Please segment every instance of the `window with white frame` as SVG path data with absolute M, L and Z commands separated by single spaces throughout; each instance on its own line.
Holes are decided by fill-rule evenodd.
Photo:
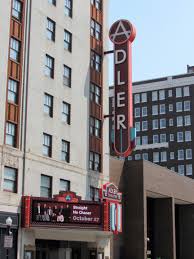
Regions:
M 141 154 L 135 154 L 135 160 L 141 160 Z
M 91 19 L 91 36 L 92 36 L 98 40 L 101 40 L 102 34 L 102 28 L 100 24 L 93 19 Z
M 152 101 L 157 101 L 158 99 L 158 92 L 157 91 L 153 91 L 152 94 Z
M 171 89 L 169 90 L 168 91 L 168 97 L 172 97 L 172 89 Z
M 173 160 L 174 158 L 174 152 L 170 152 L 170 159 Z
M 147 131 L 148 129 L 148 121 L 142 121 L 142 131 Z
M 140 94 L 135 94 L 134 97 L 134 102 L 135 104 L 140 103 Z
M 139 108 L 135 108 L 135 118 L 140 117 L 140 108 L 138 107 Z
M 90 152 L 89 161 L 89 169 L 94 171 L 99 172 L 101 171 L 101 155 L 97 153 L 94 152 Z
M 44 156 L 51 157 L 52 155 L 52 136 L 48 134 L 44 133 L 43 134 L 43 149 L 42 151 Z
M 95 9 L 102 10 L 102 0 L 91 0 L 91 4 L 97 8 Z
M 169 121 L 169 126 L 173 126 L 174 125 L 174 121 L 173 118 L 170 118 Z
M 142 93 L 141 96 L 141 101 L 142 103 L 147 102 L 147 93 Z
M 165 98 L 165 90 L 160 90 L 159 93 L 159 100 L 164 100 Z
M 158 115 L 158 105 L 153 105 L 152 108 L 152 115 Z
M 182 97 L 182 88 L 176 88 L 176 97 Z
M 193 173 L 192 174 L 193 171 L 192 164 L 186 164 L 186 174 L 187 176 L 191 176 Z
M 99 192 L 100 192 L 99 188 L 98 188 L 91 186 L 90 187 L 90 199 L 91 201 L 95 201 L 99 202 L 100 201 Z
M 11 192 L 13 193 L 17 193 L 17 169 L 9 167 L 4 167 L 3 184 L 3 191 Z
M 49 117 L 53 117 L 53 96 L 50 95 L 46 93 L 44 93 L 44 113 L 49 115 Z
M 184 175 L 185 171 L 184 173 L 185 169 L 184 171 L 184 165 L 178 165 L 178 174 L 180 175 Z
M 153 152 L 153 162 L 156 162 L 154 163 L 159 162 L 159 152 Z
M 55 29 L 56 25 L 54 21 L 47 17 L 47 38 L 52 41 L 54 42 L 55 40 Z
M 101 103 L 101 88 L 95 84 L 91 83 L 90 86 L 90 100 L 100 105 Z
M 68 163 L 70 162 L 70 142 L 65 140 L 62 140 L 61 155 L 61 160 L 64 161 Z
M 187 160 L 192 159 L 192 149 L 186 149 L 186 158 Z
M 71 87 L 71 68 L 65 65 L 64 64 L 63 77 L 63 84 L 66 86 Z
M 72 50 L 72 33 L 67 30 L 64 30 L 64 49 L 69 51 L 70 53 Z
M 148 144 L 148 136 L 142 136 L 142 145 L 144 145 Z
M 138 136 L 136 138 L 136 145 L 141 145 L 141 138 L 142 137 Z
M 65 0 L 64 7 L 64 11 L 66 16 L 72 17 L 72 13 L 73 5 L 72 7 L 73 1 L 74 0 Z
M 16 125 L 12 123 L 8 122 L 6 124 L 6 137 L 5 142 L 6 144 L 11 146 L 16 147 Z
M 190 142 L 191 140 L 191 131 L 185 131 L 185 142 Z
M 167 160 L 167 152 L 166 151 L 162 151 L 161 154 L 161 162 L 166 162 Z
M 71 117 L 71 108 L 70 104 L 66 103 L 67 102 L 62 102 L 62 120 L 65 122 L 70 125 Z
M 182 102 L 176 102 L 176 112 L 182 112 Z
M 42 197 L 51 198 L 52 196 L 52 177 L 45 175 L 41 174 L 41 178 L 40 191 L 40 197 Z
M 174 134 L 170 134 L 170 142 L 173 142 L 174 140 Z
M 95 118 L 91 116 L 90 117 L 90 134 L 96 137 L 100 138 L 101 136 L 101 121 L 96 118 Z
M 160 119 L 160 129 L 166 128 L 166 120 L 167 119 L 164 118 Z
M 142 117 L 146 117 L 147 115 L 147 107 L 142 107 Z
M 10 45 L 10 59 L 15 60 L 13 61 L 19 62 L 20 60 L 20 45 L 21 45 L 20 41 L 12 37 L 11 36 Z
M 185 97 L 190 96 L 190 91 L 189 86 L 187 86 L 183 88 L 184 96 Z
M 70 181 L 62 179 L 60 179 L 59 192 L 63 192 L 70 191 Z
M 179 127 L 183 126 L 183 116 L 178 116 L 177 119 L 177 127 Z
M 183 150 L 178 150 L 178 160 L 184 160 L 184 150 L 182 149 Z
M 172 112 L 173 110 L 173 104 L 169 104 L 169 112 Z
M 12 9 L 12 16 L 15 18 L 20 21 L 22 20 L 22 4 L 20 0 L 13 0 Z
M 177 142 L 183 142 L 184 140 L 183 136 L 183 132 L 177 132 Z
M 152 121 L 152 129 L 155 130 L 153 129 L 158 129 L 158 119 L 156 119 Z
M 159 135 L 157 134 L 155 135 L 153 135 L 153 144 L 159 143 Z
M 165 143 L 166 141 L 166 134 L 160 134 L 160 143 Z
M 101 65 L 102 61 L 100 60 L 102 60 L 101 56 L 96 53 L 97 52 L 91 51 L 91 68 L 92 68 L 98 72 L 101 72 Z
M 190 101 L 184 101 L 184 111 L 190 111 Z
M 140 122 L 135 122 L 135 124 L 136 132 L 142 131 L 141 130 Z
M 185 117 L 184 115 L 184 125 L 186 126 L 190 126 L 191 124 L 191 116 L 190 115 L 186 115 Z
M 165 104 L 160 104 L 160 114 L 165 114 L 166 113 Z
M 54 78 L 54 58 L 46 54 L 45 59 L 45 75 L 51 78 Z
M 148 160 L 148 153 L 143 153 L 142 156 L 143 160 Z
M 8 85 L 8 101 L 11 102 L 15 103 L 16 105 L 18 102 L 18 82 L 14 80 L 10 79 L 9 78 Z
M 55 6 L 56 6 L 56 0 L 48 0 L 49 3 Z

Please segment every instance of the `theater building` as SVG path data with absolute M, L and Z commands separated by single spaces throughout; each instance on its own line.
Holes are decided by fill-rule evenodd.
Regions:
M 109 172 L 108 121 L 103 119 L 103 114 L 108 114 L 107 65 L 107 56 L 103 57 L 103 53 L 107 48 L 107 25 L 108 1 L 96 0 L 86 0 L 82 1 L 76 0 L 46 0 L 42 1 L 26 0 L 9 0 L 5 3 L 1 0 L 0 5 L 1 43 L 0 50 L 0 73 L 1 77 L 0 112 L 0 159 L 1 163 L 0 172 L 0 231 L 1 245 L 4 236 L 5 220 L 1 215 L 10 216 L 13 220 L 12 228 L 15 229 L 14 243 L 18 247 L 10 253 L 10 259 L 31 258 L 49 258 L 49 256 L 57 258 L 104 258 L 109 257 L 109 246 L 110 232 L 103 229 L 103 223 L 102 204 L 97 204 L 99 200 L 99 190 L 109 179 Z M 60 205 L 64 211 L 66 204 L 57 205 L 58 200 L 53 200 L 54 195 L 58 195 L 60 191 L 74 193 L 81 203 L 93 202 L 85 213 L 90 213 L 98 207 L 96 218 L 100 217 L 98 224 L 88 224 L 88 222 L 66 222 L 64 226 L 51 221 L 48 225 L 34 224 L 20 226 L 29 213 L 21 213 L 22 197 L 42 198 L 43 204 L 45 199 L 52 200 L 52 206 L 45 207 L 50 214 L 58 214 Z M 0 258 L 7 252 L 5 248 L 0 245 Z M 44 211 L 42 203 L 37 210 Z M 57 213 L 52 212 L 56 206 Z

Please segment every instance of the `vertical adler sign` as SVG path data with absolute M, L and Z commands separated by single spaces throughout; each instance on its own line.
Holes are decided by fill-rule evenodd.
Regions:
M 114 44 L 114 62 L 115 66 L 114 71 L 114 79 L 115 83 L 114 96 L 115 103 L 114 120 L 114 148 L 117 155 L 126 157 L 131 154 L 134 144 L 132 143 L 134 139 L 132 137 L 133 120 L 132 99 L 132 52 L 131 47 L 132 43 L 135 38 L 136 34 L 135 28 L 133 26 L 129 21 L 125 20 L 119 20 L 113 24 L 110 30 L 109 35 L 110 39 Z

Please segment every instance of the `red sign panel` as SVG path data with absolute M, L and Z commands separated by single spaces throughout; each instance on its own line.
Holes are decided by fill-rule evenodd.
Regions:
M 101 198 L 104 200 L 117 202 L 121 202 L 122 200 L 122 193 L 120 192 L 119 191 L 117 187 L 112 183 L 106 183 L 108 184 L 104 184 L 102 189 L 101 192 L 102 192 L 101 194 Z
M 110 30 L 109 34 L 110 40 L 114 43 L 114 47 L 115 79 L 114 77 L 115 85 L 115 89 L 114 98 L 115 102 L 114 121 L 114 148 L 117 155 L 127 157 L 132 151 L 132 141 L 130 132 L 133 125 L 132 95 L 132 70 L 131 61 L 132 57 L 131 50 L 131 44 L 135 38 L 136 33 L 135 29 L 129 21 L 125 20 L 119 20 L 113 24 Z

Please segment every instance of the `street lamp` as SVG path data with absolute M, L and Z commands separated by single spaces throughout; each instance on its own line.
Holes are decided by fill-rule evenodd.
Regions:
M 10 236 L 12 235 L 11 229 L 12 223 L 13 222 L 11 217 L 8 217 L 6 220 L 7 231 L 7 235 Z M 9 257 L 9 250 L 7 246 L 6 253 L 6 258 L 8 259 Z

